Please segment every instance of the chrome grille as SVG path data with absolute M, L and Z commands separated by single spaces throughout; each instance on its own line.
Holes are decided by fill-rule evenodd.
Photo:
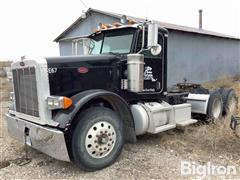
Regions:
M 37 117 L 39 117 L 38 98 L 37 88 L 35 67 L 28 67 L 24 68 L 14 69 L 12 70 L 13 76 L 14 89 L 16 106 L 16 111 L 25 114 Z

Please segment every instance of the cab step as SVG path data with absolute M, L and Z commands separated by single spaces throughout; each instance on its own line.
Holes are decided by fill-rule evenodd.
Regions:
M 177 127 L 184 127 L 195 123 L 199 121 L 194 119 L 190 119 L 188 120 L 182 121 L 177 123 L 177 125 L 176 123 Z
M 160 126 L 155 128 L 155 131 L 151 133 L 155 134 L 165 131 L 176 128 L 176 125 L 174 124 L 168 124 L 166 125 Z

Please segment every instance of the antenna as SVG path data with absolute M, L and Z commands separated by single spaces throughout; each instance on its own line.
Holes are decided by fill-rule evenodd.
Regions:
M 88 5 L 87 7 L 86 3 L 82 0 L 79 1 L 84 5 L 82 6 L 86 6 L 84 7 L 88 9 Z
M 148 21 L 149 10 L 147 5 L 146 7 L 145 10 L 145 21 Z

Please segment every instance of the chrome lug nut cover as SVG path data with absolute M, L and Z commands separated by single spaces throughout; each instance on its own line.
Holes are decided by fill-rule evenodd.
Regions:
M 114 127 L 109 123 L 105 121 L 101 121 L 96 123 L 88 130 L 85 140 L 85 146 L 88 153 L 91 157 L 98 158 L 102 158 L 108 155 L 112 150 L 115 144 L 116 140 L 116 133 Z

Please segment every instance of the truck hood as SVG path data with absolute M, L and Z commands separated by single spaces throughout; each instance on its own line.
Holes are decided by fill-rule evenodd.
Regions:
M 86 56 L 76 56 L 56 57 L 46 58 L 48 67 L 48 72 L 50 92 L 51 95 L 62 95 L 70 97 L 77 93 L 87 90 L 92 89 L 100 89 L 111 90 L 114 83 L 113 77 L 116 76 L 115 68 L 117 63 L 120 59 L 113 55 L 90 55 Z
M 84 64 L 86 65 L 90 65 L 92 64 L 96 65 L 96 62 L 99 66 L 102 62 L 104 64 L 108 62 L 108 63 L 113 62 L 115 62 L 119 59 L 115 57 L 117 56 L 115 55 L 87 55 L 83 56 L 66 56 L 52 57 L 48 57 L 46 58 L 48 65 L 49 68 L 58 67 L 77 67 Z

